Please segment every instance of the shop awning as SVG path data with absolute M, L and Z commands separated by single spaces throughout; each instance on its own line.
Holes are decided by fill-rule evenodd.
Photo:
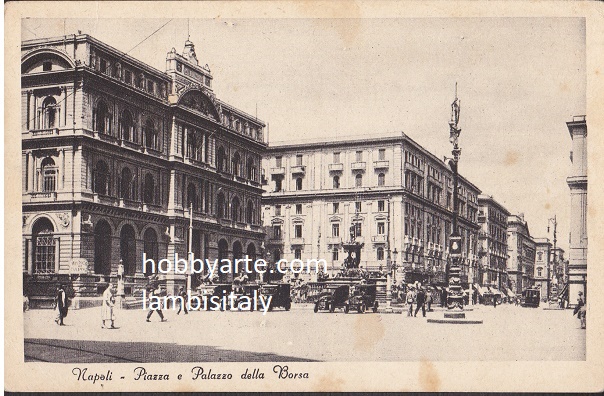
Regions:
M 508 297 L 513 298 L 515 297 L 515 293 L 510 289 L 508 287 L 507 292 Z
M 482 296 L 486 293 L 486 289 L 483 287 L 476 285 L 476 289 L 478 292 L 480 296 Z

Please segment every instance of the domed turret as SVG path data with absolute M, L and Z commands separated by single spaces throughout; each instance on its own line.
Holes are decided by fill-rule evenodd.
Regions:
M 194 44 L 189 40 L 188 39 L 185 43 L 184 49 L 183 51 L 183 55 L 188 61 L 197 65 L 199 64 L 198 61 L 195 51 Z

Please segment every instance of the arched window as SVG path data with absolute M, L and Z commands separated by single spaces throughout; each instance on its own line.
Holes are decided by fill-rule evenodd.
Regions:
M 145 147 L 150 148 L 156 150 L 158 149 L 158 134 L 153 122 L 151 119 L 148 119 L 145 124 L 144 132 L 145 140 Z
M 241 221 L 241 206 L 238 197 L 234 197 L 232 201 L 231 210 L 231 219 L 235 221 Z
M 335 175 L 337 176 L 333 176 L 333 187 L 334 189 L 338 189 L 340 186 L 340 180 L 339 176 Z
M 385 175 L 384 173 L 380 173 L 378 176 L 378 186 L 384 186 L 385 184 Z
M 249 158 L 248 157 L 246 169 L 247 167 L 247 178 L 250 180 L 254 181 L 258 180 L 256 175 L 257 173 L 253 158 Z
M 107 105 L 103 101 L 99 101 L 96 107 L 94 117 L 93 115 L 95 128 L 98 133 L 107 134 L 111 134 L 111 128 L 112 116 L 108 110 Z
M 218 219 L 226 217 L 225 214 L 226 207 L 225 206 L 225 197 L 224 195 L 221 191 L 217 196 L 217 211 L 216 215 Z
M 241 158 L 239 153 L 235 152 L 232 159 L 231 164 L 232 173 L 237 176 L 241 176 Z
M 140 257 L 137 257 L 136 248 L 136 244 L 135 231 L 131 225 L 126 224 L 122 228 L 120 234 L 120 257 L 124 266 L 124 273 L 127 275 L 131 275 L 135 274 L 137 262 Z
M 253 262 L 255 262 L 257 258 L 255 245 L 252 243 L 250 243 L 247 248 L 247 249 L 246 253 L 248 258 Z M 252 281 L 256 280 L 257 276 L 257 273 L 256 273 L 254 268 L 252 267 L 253 272 L 248 274 L 249 280 Z
M 34 273 L 39 274 L 49 274 L 55 272 L 55 263 L 56 257 L 55 255 L 56 241 L 53 234 L 55 229 L 49 219 L 45 218 L 41 218 L 34 224 L 32 232 L 33 254 L 33 265 Z
M 94 187 L 94 192 L 100 195 L 110 195 L 110 176 L 109 169 L 107 165 L 104 161 L 101 160 L 97 162 L 93 175 L 94 181 L 93 189 Z
M 153 176 L 149 173 L 148 172 L 145 176 L 144 183 L 143 201 L 147 204 L 153 204 L 154 202 L 155 190 L 155 185 Z
M 135 187 L 134 178 L 132 172 L 129 168 L 126 167 L 122 169 L 119 186 L 120 186 L 120 190 L 119 197 L 126 200 L 135 200 Z
M 159 256 L 158 251 L 158 247 L 157 234 L 154 229 L 148 228 L 145 232 L 143 237 L 144 241 L 144 250 L 147 259 L 152 259 L 157 264 Z M 151 275 L 151 270 L 150 266 L 147 266 L 147 272 L 144 274 L 147 276 Z
M 296 178 L 296 190 L 300 191 L 301 189 L 302 191 L 302 179 L 303 178 L 300 177 Z
M 56 101 L 53 96 L 48 96 L 44 101 L 42 105 L 43 121 L 42 129 L 47 129 L 56 127 L 57 111 L 58 109 Z
M 378 247 L 377 250 L 377 260 L 380 261 L 384 260 L 384 248 L 382 247 Z
M 56 191 L 56 187 L 57 175 L 58 171 L 54 161 L 51 157 L 47 157 L 42 161 L 41 165 L 42 187 L 42 192 L 49 192 Z
M 357 174 L 355 178 L 355 186 L 358 187 L 362 187 L 362 174 Z
M 225 172 L 227 171 L 226 167 L 227 167 L 225 151 L 223 147 L 219 147 L 217 153 L 216 162 L 217 170 L 220 172 Z
M 95 251 L 94 260 L 94 270 L 95 274 L 110 275 L 111 271 L 111 249 L 112 245 L 111 232 L 111 227 L 105 219 L 98 221 L 94 230 L 94 247 Z
M 120 122 L 120 134 L 122 139 L 128 141 L 137 142 L 137 139 L 135 127 L 132 115 L 128 110 L 125 110 L 122 115 Z
M 194 210 L 198 210 L 197 200 L 196 187 L 194 183 L 189 183 L 187 189 L 187 209 L 188 211 L 191 206 L 191 204 L 193 204 L 193 208 Z
M 221 239 L 218 243 L 218 263 L 222 263 L 223 258 L 224 259 L 228 259 L 228 244 L 226 240 L 225 239 Z M 221 271 L 219 271 L 219 276 L 220 282 L 225 282 L 228 275 L 228 274 Z
M 249 224 L 253 224 L 255 223 L 255 219 L 254 206 L 251 200 L 248 200 L 246 215 L 246 222 Z

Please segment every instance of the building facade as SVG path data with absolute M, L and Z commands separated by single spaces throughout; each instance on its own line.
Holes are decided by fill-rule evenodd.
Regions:
M 209 258 L 255 256 L 264 238 L 260 220 L 261 193 L 260 166 L 265 147 L 263 122 L 216 98 L 212 88 L 213 77 L 208 68 L 200 65 L 192 42 L 187 41 L 181 55 L 173 48 L 166 56 L 166 71 L 160 71 L 84 33 L 52 39 L 37 39 L 22 42 L 22 146 L 23 268 L 26 293 L 44 294 L 59 281 L 70 280 L 78 298 L 93 297 L 116 275 L 121 261 L 124 270 L 126 295 L 147 282 L 142 267 L 142 255 L 155 260 L 187 256 L 189 237 L 189 211 L 193 212 L 191 248 L 196 257 Z M 184 282 L 184 275 L 167 274 L 164 280 L 169 292 Z
M 453 193 L 452 172 L 445 163 L 402 133 L 398 135 L 336 141 L 291 143 L 280 145 L 271 144 L 263 161 L 267 191 L 263 198 L 263 223 L 267 230 L 267 248 L 273 259 L 325 259 L 332 275 L 338 272 L 346 256 L 342 243 L 354 241 L 361 243 L 360 266 L 369 271 L 386 271 L 389 262 L 396 263 L 395 282 L 445 283 L 448 239 L 452 228 Z M 477 243 L 478 188 L 461 176 L 459 183 L 459 227 L 463 243 L 463 281 L 468 284 L 468 275 L 471 280 L 478 264 Z
M 515 294 L 521 294 L 523 290 L 534 286 L 534 276 L 536 248 L 535 243 L 530 234 L 528 226 L 522 213 L 517 215 L 512 215 L 508 217 L 507 233 L 508 251 L 508 265 L 507 269 L 510 287 Z
M 571 199 L 571 214 L 568 275 L 569 279 L 569 304 L 576 304 L 579 292 L 587 293 L 587 245 L 588 241 L 587 228 L 587 128 L 585 116 L 575 116 L 567 125 L 572 141 L 571 161 L 572 165 L 571 175 L 567 179 L 567 183 L 570 189 Z
M 480 260 L 479 275 L 477 280 L 480 286 L 491 286 L 496 288 L 505 294 L 508 287 L 508 276 L 507 272 L 508 252 L 508 247 L 507 220 L 510 215 L 509 211 L 495 200 L 492 196 L 484 195 L 478 195 L 479 208 L 478 221 L 481 227 L 479 234 L 479 248 L 478 253 Z
M 551 278 L 553 270 L 551 263 L 551 259 L 553 250 L 552 245 L 548 238 L 534 238 L 536 251 L 534 273 L 534 285 L 541 289 L 541 297 L 543 301 L 547 301 L 551 291 Z

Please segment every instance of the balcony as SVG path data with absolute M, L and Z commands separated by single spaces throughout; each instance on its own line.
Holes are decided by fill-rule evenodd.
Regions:
M 283 167 L 272 167 L 274 168 L 270 168 L 270 174 L 273 175 L 285 175 L 285 168 Z
M 292 166 L 291 169 L 292 174 L 299 174 L 304 175 L 305 173 L 305 166 L 303 165 L 295 165 L 297 166 Z
M 304 245 L 304 238 L 300 237 L 298 238 L 291 238 L 291 240 L 290 241 L 291 245 Z
M 339 236 L 335 236 L 331 237 L 327 237 L 327 244 L 332 245 L 338 245 L 342 243 L 342 238 Z
M 387 241 L 387 235 L 385 234 L 379 234 L 381 235 L 376 235 L 372 236 L 372 242 L 378 244 L 386 243 Z
M 283 238 L 282 234 L 274 234 L 272 235 L 271 235 L 269 240 L 270 240 L 271 243 L 281 243 L 283 242 Z
M 45 136 L 59 135 L 59 129 L 57 128 L 48 128 L 50 129 L 45 129 L 31 130 L 31 135 L 32 137 Z
M 477 218 L 478 223 L 482 223 L 486 222 L 486 214 L 485 216 L 484 212 L 479 212 Z
M 351 165 L 351 169 L 354 171 L 365 171 L 366 167 L 366 163 L 364 162 L 353 162 Z
M 389 161 L 385 160 L 377 160 L 379 161 L 374 161 L 373 165 L 374 167 L 374 169 L 385 169 L 389 168 Z
M 31 201 L 56 201 L 57 197 L 57 193 L 54 191 L 50 191 L 52 192 L 32 192 L 30 193 L 30 197 Z
M 329 172 L 342 172 L 343 170 L 343 164 L 341 163 L 336 163 L 332 164 L 329 164 L 328 166 Z

